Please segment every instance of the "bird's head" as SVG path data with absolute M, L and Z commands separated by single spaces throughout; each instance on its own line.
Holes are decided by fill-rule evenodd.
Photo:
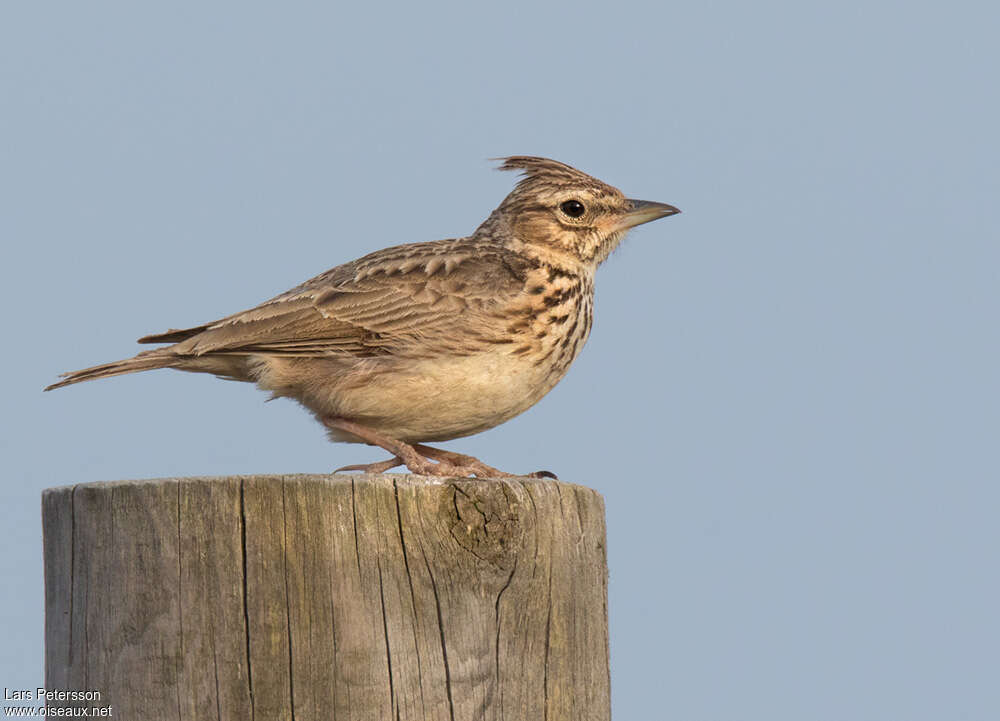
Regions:
M 677 208 L 667 204 L 629 199 L 618 189 L 560 162 L 539 157 L 513 156 L 504 159 L 498 169 L 521 171 L 524 177 L 484 224 L 484 228 L 500 223 L 520 242 L 544 252 L 570 256 L 588 265 L 595 266 L 605 260 L 632 227 L 680 212 Z

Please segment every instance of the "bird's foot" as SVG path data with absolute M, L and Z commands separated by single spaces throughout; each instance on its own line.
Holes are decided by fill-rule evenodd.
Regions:
M 535 478 L 546 478 L 557 479 L 556 475 L 548 471 L 539 471 L 528 474 L 514 474 L 502 471 L 486 464 L 471 456 L 441 449 L 431 447 L 421 444 L 414 444 L 414 449 L 423 456 L 439 461 L 439 464 L 449 464 L 454 467 L 465 471 L 464 475 L 473 475 L 479 478 L 516 477 L 520 475 Z
M 333 472 L 358 471 L 375 474 L 381 473 L 404 464 L 411 473 L 418 475 L 460 477 L 473 476 L 480 479 L 515 477 L 519 474 L 508 473 L 492 467 L 470 456 L 432 449 L 436 456 L 423 457 L 422 451 L 408 462 L 396 457 L 377 463 L 350 465 L 339 468 Z M 546 478 L 557 479 L 556 475 L 548 471 L 538 471 L 525 476 L 533 478 Z M 446 452 L 453 457 L 446 460 L 443 456 Z M 469 459 L 463 462 L 458 458 Z M 442 460 L 432 460 L 436 457 Z
M 509 477 L 514 475 L 491 467 L 470 456 L 440 450 L 421 446 L 418 451 L 414 446 L 414 456 L 408 456 L 405 461 L 399 456 L 377 463 L 345 466 L 334 472 L 349 471 L 360 471 L 368 473 L 379 473 L 404 464 L 410 472 L 418 475 L 460 477 L 476 476 L 478 478 L 495 477 Z
M 448 469 L 447 475 L 453 475 L 474 476 L 478 478 L 488 478 L 513 477 L 517 474 L 505 472 L 486 464 L 471 456 L 428 446 L 421 444 L 413 444 L 414 450 L 426 458 L 436 461 L 435 468 Z M 443 475 L 440 471 L 434 475 Z
M 439 476 L 460 476 L 464 477 L 474 475 L 480 478 L 490 476 L 494 477 L 511 475 L 477 462 L 470 464 L 458 464 L 454 462 L 444 461 L 436 462 L 419 454 L 406 461 L 397 456 L 381 462 L 366 464 L 349 465 L 336 469 L 333 473 L 352 471 L 377 474 L 405 464 L 410 472 L 418 475 Z
M 379 473 L 404 464 L 410 472 L 419 475 L 488 478 L 509 478 L 519 475 L 502 471 L 486 464 L 471 456 L 418 444 L 410 444 L 387 437 L 370 427 L 340 418 L 324 418 L 323 423 L 333 429 L 350 433 L 366 443 L 378 446 L 394 454 L 393 458 L 377 463 L 345 466 L 335 471 L 360 471 L 370 473 Z M 539 471 L 528 475 L 535 478 L 557 478 L 552 472 Z

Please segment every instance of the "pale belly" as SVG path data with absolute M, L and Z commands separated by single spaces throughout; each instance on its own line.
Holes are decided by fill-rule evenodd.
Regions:
M 549 363 L 538 364 L 511 353 L 506 348 L 474 355 L 423 360 L 386 358 L 362 360 L 347 368 L 335 362 L 322 359 L 303 359 L 262 363 L 258 384 L 278 395 L 295 398 L 320 417 L 339 417 L 371 427 L 390 437 L 407 442 L 441 441 L 474 434 L 503 423 L 531 407 L 552 388 L 565 373 L 565 368 L 557 370 Z M 295 363 L 297 384 L 293 387 L 284 383 L 290 363 Z M 358 441 L 351 435 L 332 433 L 334 440 Z M 304 364 L 308 364 L 307 381 L 302 383 Z

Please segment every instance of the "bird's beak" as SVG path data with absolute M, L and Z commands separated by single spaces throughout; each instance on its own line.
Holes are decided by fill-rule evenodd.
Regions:
M 649 201 L 629 199 L 631 209 L 626 212 L 619 223 L 619 229 L 624 230 L 661 218 L 682 212 L 677 208 L 667 204 Z

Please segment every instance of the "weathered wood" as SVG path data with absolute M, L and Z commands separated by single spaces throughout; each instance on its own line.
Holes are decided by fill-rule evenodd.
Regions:
M 401 475 L 375 476 L 292 476 L 165 480 L 90 484 L 46 490 L 43 496 L 46 598 L 46 685 L 50 689 L 98 690 L 118 719 L 401 719 L 603 720 L 610 718 L 604 508 L 600 495 L 586 488 L 547 480 L 437 480 Z

